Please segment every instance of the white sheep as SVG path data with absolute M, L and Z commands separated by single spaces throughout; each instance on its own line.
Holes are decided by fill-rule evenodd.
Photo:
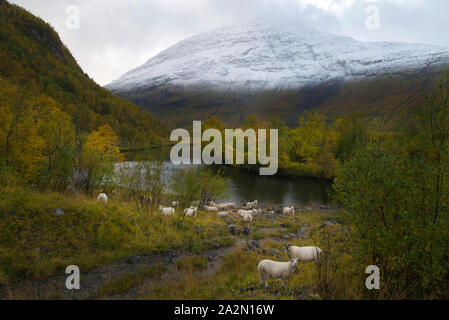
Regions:
M 303 247 L 293 246 L 289 244 L 286 244 L 286 252 L 290 259 L 297 259 L 302 262 L 311 262 L 313 261 L 318 263 L 320 258 L 322 254 L 322 250 L 320 248 L 312 246 L 307 247 Z
M 293 207 L 285 207 L 283 210 L 283 214 L 290 215 L 294 215 L 295 213 L 295 208 Z
M 234 203 L 224 203 L 220 204 L 216 204 L 215 206 L 220 210 L 231 210 L 236 208 L 238 206 Z
M 233 202 L 229 203 L 227 203 L 228 209 L 236 209 L 237 208 L 237 204 Z
M 97 201 L 103 203 L 105 205 L 109 204 L 108 203 L 108 196 L 104 193 L 100 193 L 97 198 Z
M 175 209 L 170 207 L 165 208 L 161 206 L 160 205 L 159 210 L 162 215 L 162 216 L 167 217 L 173 216 L 175 213 Z
M 253 216 L 250 214 L 246 214 L 243 218 L 244 222 L 245 222 L 249 223 L 253 221 Z
M 227 209 L 227 204 L 223 203 L 219 204 L 215 204 L 216 207 L 220 210 Z
M 246 210 L 240 209 L 242 210 L 238 210 L 237 213 L 237 214 L 243 218 L 244 216 L 248 214 L 250 215 L 254 212 L 250 210 Z
M 257 207 L 258 205 L 258 200 L 256 200 L 252 202 L 248 202 L 246 205 L 247 208 L 252 209 Z
M 179 201 L 173 201 L 172 203 L 172 207 L 176 208 L 177 207 L 179 206 Z
M 194 207 L 189 208 L 184 210 L 184 215 L 187 217 L 196 217 L 198 210 L 198 208 Z
M 218 213 L 218 208 L 215 206 L 205 206 L 204 208 L 206 212 L 211 212 Z
M 229 216 L 231 212 L 229 211 L 225 211 L 227 212 L 219 212 L 217 213 L 218 217 L 223 218 L 227 217 Z
M 272 279 L 282 279 L 282 288 L 285 284 L 284 281 L 289 277 L 294 274 L 297 268 L 298 259 L 294 259 L 288 262 L 278 262 L 270 260 L 265 260 L 261 261 L 258 265 L 258 269 L 260 277 L 260 281 L 259 284 L 261 285 L 265 283 L 266 288 L 269 288 L 267 280 Z

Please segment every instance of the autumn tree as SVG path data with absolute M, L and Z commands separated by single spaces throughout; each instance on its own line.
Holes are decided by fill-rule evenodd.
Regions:
M 71 119 L 68 115 L 52 105 L 55 102 L 49 99 L 44 102 L 49 105 L 48 109 L 40 120 L 40 135 L 43 139 L 43 147 L 42 154 L 46 159 L 46 164 L 47 168 L 46 173 L 49 187 L 54 188 L 53 183 L 54 173 L 56 169 L 60 169 L 61 176 L 64 179 L 70 175 L 72 151 L 74 144 L 74 127 Z
M 82 149 L 81 164 L 84 175 L 84 183 L 87 192 L 91 191 L 92 186 L 101 186 L 106 187 L 112 183 L 114 179 L 114 168 L 116 163 L 122 162 L 124 158 L 119 149 L 119 138 L 109 125 L 104 125 L 99 128 L 88 136 Z
M 305 163 L 307 168 L 317 176 L 325 178 L 330 178 L 333 176 L 336 163 L 335 152 L 337 141 L 337 137 L 335 131 L 331 130 L 325 121 L 324 116 L 314 113 L 310 113 L 306 112 L 304 116 L 300 118 L 299 122 L 300 126 L 291 130 L 290 136 L 291 142 L 291 150 L 292 158 L 297 161 Z
M 442 78 L 440 86 L 426 98 L 427 102 L 417 120 L 417 130 L 413 132 L 401 132 L 397 135 L 388 135 L 384 139 L 359 146 L 337 172 L 334 188 L 335 198 L 344 208 L 346 212 L 345 224 L 349 225 L 356 243 L 356 256 L 364 265 L 371 264 L 379 266 L 383 274 L 384 284 L 374 297 L 388 299 L 447 299 L 449 294 L 449 129 L 449 73 Z
M 3 165 L 15 169 L 24 180 L 29 179 L 35 175 L 39 169 L 39 164 L 42 160 L 41 149 L 43 145 L 43 139 L 39 135 L 37 122 L 43 112 L 37 106 L 36 100 L 31 97 L 27 92 L 14 85 L 11 85 L 4 80 L 0 79 L 0 147 Z
M 354 112 L 345 117 L 340 118 L 335 121 L 334 126 L 337 133 L 338 138 L 336 154 L 337 158 L 345 162 L 352 154 L 356 146 L 367 142 L 368 136 L 368 127 L 367 122 L 363 114 L 356 112 Z
M 225 126 L 221 120 L 218 117 L 214 116 L 204 121 L 202 130 L 204 131 L 208 129 L 215 129 L 220 131 L 224 131 L 225 127 Z
M 251 128 L 256 130 L 260 128 L 261 126 L 261 125 L 260 121 L 256 115 L 252 114 L 253 115 L 249 115 L 245 120 L 243 126 L 245 128 Z

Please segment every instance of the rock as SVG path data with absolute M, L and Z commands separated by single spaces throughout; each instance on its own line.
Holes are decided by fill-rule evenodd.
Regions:
M 254 247 L 258 249 L 260 249 L 260 245 L 257 241 L 253 240 L 250 240 L 248 243 L 248 245 L 252 245 Z
M 59 208 L 58 208 L 56 209 L 55 209 L 54 213 L 57 215 L 61 215 L 59 216 L 65 215 L 65 211 L 63 209 Z
M 299 296 L 300 295 L 305 295 L 306 293 L 309 289 L 307 286 L 302 286 L 298 288 L 294 293 Z
M 281 239 L 287 240 L 291 237 L 287 234 L 286 234 L 282 236 L 281 235 Z
M 109 273 L 104 273 L 100 274 L 101 279 L 104 280 L 110 280 L 111 278 L 111 274 Z
M 309 295 L 310 299 L 315 300 L 319 300 L 320 298 L 321 297 L 317 294 L 311 294 Z
M 251 287 L 247 288 L 245 287 L 241 287 L 240 289 L 240 293 L 251 292 L 256 291 L 257 289 L 257 287 Z
M 268 254 L 273 255 L 277 255 L 281 254 L 281 251 L 278 249 L 270 249 L 269 251 L 268 249 Z
M 296 235 L 297 238 L 303 239 L 307 237 L 308 228 L 307 227 L 303 227 L 299 230 L 298 231 Z
M 257 250 L 258 248 L 258 246 L 257 248 L 251 240 L 247 245 L 249 250 Z
M 127 261 L 129 264 L 133 265 L 138 263 L 140 258 L 138 257 L 140 256 L 133 255 L 129 257 Z
M 308 212 L 310 212 L 314 210 L 310 207 L 307 207 L 304 209 Z
M 41 254 L 45 254 L 49 252 L 51 250 L 48 248 L 43 247 L 39 249 L 40 253 Z
M 337 223 L 333 221 L 328 220 L 326 221 L 325 221 L 323 225 L 320 226 L 320 228 L 331 227 L 337 225 Z
M 213 248 L 218 249 L 222 247 L 223 246 L 219 243 L 214 241 L 213 240 L 210 244 Z
M 176 258 L 176 254 L 171 252 L 167 253 L 164 257 L 163 255 L 163 259 L 164 263 L 172 263 L 175 258 Z
M 197 226 L 195 228 L 195 232 L 199 234 L 200 233 L 204 232 L 204 231 L 201 227 Z

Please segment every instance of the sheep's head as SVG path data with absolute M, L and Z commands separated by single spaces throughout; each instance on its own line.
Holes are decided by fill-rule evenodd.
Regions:
M 294 259 L 290 260 L 290 261 L 292 265 L 292 267 L 296 269 L 298 264 L 299 258 Z
M 293 245 L 286 243 L 285 246 L 286 251 L 288 251 L 288 249 Z

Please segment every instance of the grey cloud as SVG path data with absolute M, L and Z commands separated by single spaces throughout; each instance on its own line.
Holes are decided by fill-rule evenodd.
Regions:
M 392 41 L 425 42 L 449 46 L 449 39 L 446 35 L 449 25 L 447 15 L 449 4 L 448 0 L 390 0 L 374 1 L 354 0 L 352 4 L 339 14 L 332 11 L 327 11 L 310 4 L 312 0 L 130 0 L 125 1 L 119 0 L 12 0 L 53 25 L 82 67 L 94 80 L 103 85 L 117 78 L 130 69 L 136 67 L 166 48 L 187 37 L 225 25 L 244 24 L 258 22 L 303 24 L 328 32 L 351 36 L 359 40 L 376 41 Z M 368 5 L 378 5 L 381 11 L 381 30 L 371 31 L 365 28 L 366 15 L 365 10 Z M 67 5 L 79 5 L 80 10 L 81 30 L 68 30 L 65 26 L 66 15 L 65 10 Z M 316 4 L 330 1 L 334 3 L 343 3 L 349 0 L 315 0 Z M 304 1 L 310 5 L 304 5 Z

